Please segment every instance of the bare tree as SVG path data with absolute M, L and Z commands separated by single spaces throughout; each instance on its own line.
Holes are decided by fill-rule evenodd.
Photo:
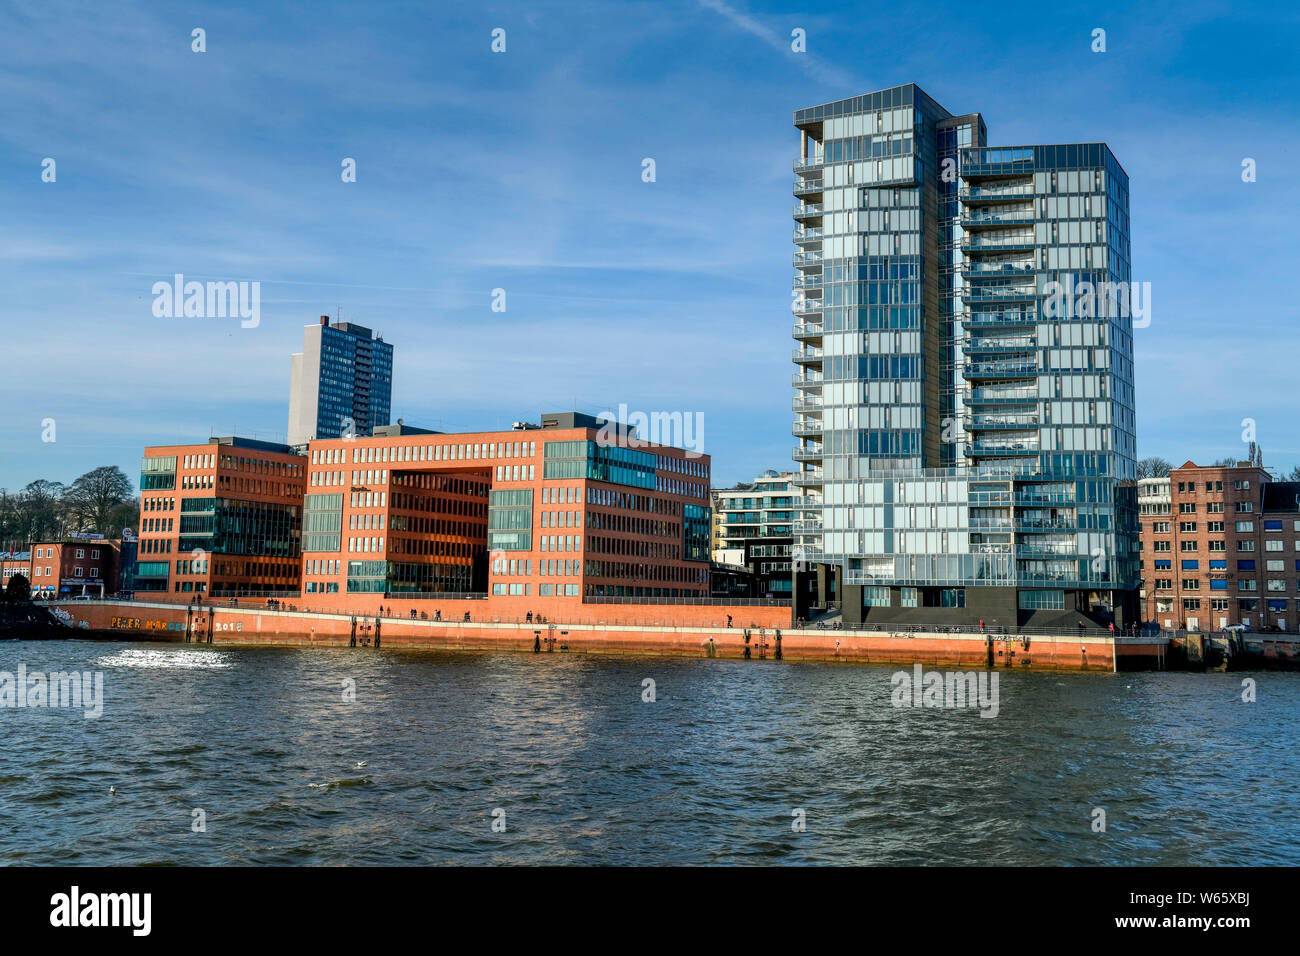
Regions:
M 63 495 L 63 502 L 78 531 L 93 530 L 112 538 L 119 529 L 112 526 L 122 506 L 132 498 L 132 485 L 118 466 L 102 466 L 78 477 Z
M 1158 456 L 1151 456 L 1137 461 L 1137 478 L 1167 477 L 1173 468 L 1168 461 Z

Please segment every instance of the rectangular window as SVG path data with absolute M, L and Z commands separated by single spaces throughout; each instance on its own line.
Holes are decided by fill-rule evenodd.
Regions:
M 1018 593 L 1018 606 L 1022 609 L 1036 609 L 1063 610 L 1065 606 L 1065 592 L 1061 590 L 1023 590 Z
M 889 587 L 885 586 L 868 586 L 863 588 L 863 601 L 864 607 L 891 607 L 890 592 Z

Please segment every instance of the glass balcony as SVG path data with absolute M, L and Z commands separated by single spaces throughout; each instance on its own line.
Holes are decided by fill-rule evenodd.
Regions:
M 823 154 L 816 154 L 808 157 L 796 157 L 794 161 L 793 167 L 796 172 L 820 170 L 823 165 Z
M 820 388 L 824 382 L 821 373 L 816 374 L 798 375 L 793 376 L 792 383 L 796 388 Z
M 824 482 L 822 469 L 819 467 L 794 473 L 793 482 L 798 485 L 820 485 Z
M 1032 415 L 968 415 L 962 420 L 965 428 L 972 431 L 995 430 L 1027 430 L 1039 428 L 1039 418 L 1037 414 Z
M 1032 287 L 1008 287 L 989 287 L 967 288 L 961 291 L 961 297 L 965 303 L 972 304 L 1018 301 L 1033 301 L 1037 297 L 1035 291 Z
M 1078 530 L 1077 524 L 1073 521 L 1041 521 L 1037 522 L 1017 522 L 1016 531 L 1020 533 L 1061 532 L 1068 532 L 1072 533 Z
M 819 323 L 814 324 L 797 324 L 793 326 L 793 338 L 800 339 L 819 338 L 823 336 L 823 326 Z
M 1022 352 L 1037 349 L 1037 340 L 1033 337 L 1014 337 L 982 338 L 973 336 L 968 333 L 965 337 L 964 349 L 967 354 L 974 353 L 997 352 Z
M 1076 556 L 1079 550 L 1076 543 L 1052 545 L 1037 543 L 1017 543 L 1016 552 L 1018 556 L 1034 556 L 1055 557 L 1059 558 Z
M 812 243 L 821 243 L 823 236 L 823 228 L 796 228 L 793 232 L 793 238 L 794 242 L 799 244 Z
M 1015 497 L 1015 504 L 1019 506 L 1033 506 L 1055 504 L 1075 504 L 1076 500 L 1074 493 L 1026 493 L 1018 493 Z
M 793 263 L 796 268 L 821 270 L 823 256 L 821 252 L 796 252 L 793 257 Z
M 820 435 L 823 431 L 823 426 L 821 422 L 816 420 L 804 420 L 794 422 L 792 428 L 792 433 L 799 436 L 814 435 Z
M 966 404 L 972 406 L 994 404 L 1019 404 L 1036 403 L 1038 398 L 1037 389 L 1014 390 L 1004 389 L 983 389 L 976 388 L 963 390 L 963 397 Z
M 997 202 L 1029 197 L 1033 197 L 1033 187 L 1031 182 L 1012 186 L 969 186 L 958 189 L 958 199 L 964 202 L 972 203 L 979 202 Z
M 795 179 L 793 185 L 793 191 L 796 196 L 823 192 L 823 181 L 820 177 L 813 179 Z
M 1028 309 L 1026 310 L 1016 310 L 977 312 L 968 311 L 960 313 L 959 317 L 966 330 L 1006 327 L 1034 326 L 1039 321 L 1036 310 Z
M 823 400 L 821 396 L 815 395 L 796 397 L 793 401 L 793 411 L 818 411 L 822 409 L 823 405 Z M 796 384 L 799 378 L 796 377 Z
M 818 298 L 811 299 L 805 298 L 799 298 L 792 302 L 792 312 L 809 320 L 819 323 L 824 306 L 822 300 Z
M 791 506 L 798 510 L 808 510 L 821 509 L 823 505 L 823 499 L 814 497 L 793 497 Z
M 822 275 L 802 275 L 794 278 L 792 284 L 794 289 L 807 291 L 814 290 L 819 292 L 823 288 L 824 282 Z
M 962 275 L 969 279 L 979 279 L 989 277 L 1031 275 L 1036 273 L 1036 268 L 1031 262 L 1023 263 L 1006 263 L 971 260 L 964 263 L 962 267 Z
M 823 206 L 820 202 L 815 204 L 799 204 L 794 206 L 793 211 L 793 215 L 797 219 L 819 218 L 823 216 Z
M 1023 212 L 1009 212 L 997 214 L 966 214 L 960 217 L 960 225 L 966 230 L 975 229 L 1033 225 L 1035 219 L 1031 209 Z
M 1024 362 L 988 362 L 986 363 L 967 363 L 963 368 L 963 374 L 966 379 L 999 378 L 1020 378 L 1037 376 L 1038 370 L 1036 363 Z
M 792 525 L 792 530 L 797 533 L 821 532 L 823 528 L 823 523 L 821 519 L 805 519 L 794 521 Z
M 820 461 L 823 457 L 823 450 L 822 446 L 816 445 L 809 445 L 807 446 L 795 446 L 792 450 L 792 456 L 795 461 Z
M 1035 243 L 1033 235 L 1016 237 L 1000 237 L 966 236 L 959 241 L 959 248 L 968 253 L 985 252 L 1004 252 L 1014 250 L 1033 250 Z
M 1039 452 L 1040 448 L 1037 442 L 1020 442 L 1000 444 L 994 444 L 976 441 L 968 445 L 968 454 L 975 456 L 998 457 L 1011 457 L 1035 454 Z
M 823 350 L 820 348 L 809 348 L 805 349 L 792 351 L 792 358 L 794 362 L 805 364 L 821 364 L 823 360 Z

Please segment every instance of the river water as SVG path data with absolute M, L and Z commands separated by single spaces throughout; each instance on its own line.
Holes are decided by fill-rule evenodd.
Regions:
M 1300 712 L 1300 673 L 999 674 L 998 716 L 982 718 L 977 710 L 891 706 L 891 668 L 873 666 L 382 650 L 236 648 L 134 643 L 0 641 L 0 672 L 102 672 L 103 716 L 87 720 L 84 708 L 0 707 L 0 862 L 34 864 L 1071 864 L 1295 864 L 1300 862 L 1300 763 L 1293 737 Z M 1256 680 L 1256 702 L 1242 701 L 1242 679 Z

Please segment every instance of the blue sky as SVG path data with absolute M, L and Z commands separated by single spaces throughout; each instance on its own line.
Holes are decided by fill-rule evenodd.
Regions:
M 9 0 L 0 10 L 0 332 L 0 488 L 45 478 L 68 481 L 98 464 L 118 464 L 135 480 L 141 447 L 237 433 L 282 440 L 286 425 L 290 359 L 306 325 L 327 312 L 374 327 L 395 345 L 393 418 L 449 430 L 493 428 L 555 409 L 700 411 L 718 485 L 790 465 L 790 191 L 794 108 L 914 81 L 952 112 L 982 111 L 992 144 L 1107 141 L 1130 175 L 1134 279 L 1153 284 L 1153 323 L 1136 337 L 1139 454 L 1203 461 L 1242 452 L 1241 419 L 1254 418 L 1267 464 L 1288 471 L 1300 458 L 1295 396 L 1300 325 L 1294 292 L 1300 87 L 1296 8 L 1285 5 L 960 3 L 788 6 L 735 0 L 664 3 L 73 3 Z M 262 324 L 247 330 L 231 319 L 155 319 L 151 285 L 178 272 L 191 279 L 260 281 Z M 808 53 L 789 50 L 792 29 L 806 30 Z M 340 181 L 343 158 L 356 158 L 357 183 Z M 1257 160 L 1257 182 L 1241 182 L 1242 158 Z M 490 52 L 491 30 L 506 29 L 506 53 Z M 506 289 L 507 312 L 490 311 L 492 289 Z M 1091 52 L 1092 30 L 1107 30 L 1107 52 Z M 56 159 L 57 182 L 41 182 L 43 158 Z M 205 29 L 207 53 L 191 52 L 193 28 Z M 656 160 L 656 182 L 641 181 L 644 157 Z M 56 420 L 57 441 L 40 441 L 45 418 Z

